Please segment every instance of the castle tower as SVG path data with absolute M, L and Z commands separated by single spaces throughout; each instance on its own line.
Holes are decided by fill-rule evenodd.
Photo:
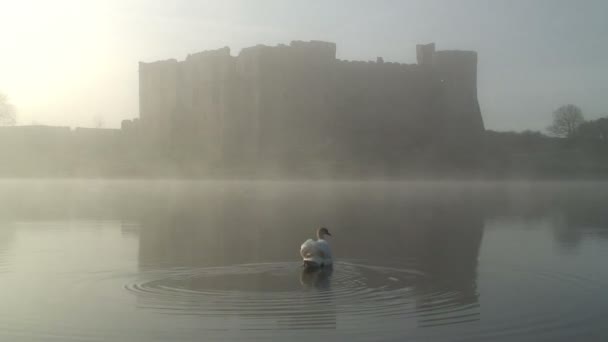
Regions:
M 432 56 L 432 63 L 438 85 L 442 118 L 441 140 L 449 149 L 448 153 L 456 153 L 456 155 L 473 155 L 469 153 L 478 149 L 483 137 L 484 126 L 477 95 L 477 53 L 473 51 L 435 51 Z
M 148 133 L 148 136 L 155 138 L 165 138 L 169 136 L 172 124 L 171 120 L 177 104 L 177 88 L 178 76 L 177 78 L 178 62 L 174 59 L 148 63 L 139 62 L 139 85 L 140 117 L 143 130 Z
M 425 65 L 429 66 L 432 65 L 433 61 L 433 56 L 435 52 L 435 43 L 425 44 L 420 44 L 416 45 L 417 61 L 419 65 Z

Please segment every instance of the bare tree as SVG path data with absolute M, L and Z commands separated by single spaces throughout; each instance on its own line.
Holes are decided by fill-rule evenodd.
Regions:
M 8 125 L 8 126 L 16 124 L 16 111 L 14 106 L 9 102 L 8 97 L 4 94 L 0 93 L 0 125 Z
M 102 128 L 105 126 L 105 122 L 103 116 L 102 116 L 99 114 L 98 114 L 94 116 L 93 121 L 94 128 Z
M 560 107 L 553 113 L 553 124 L 546 129 L 552 134 L 559 137 L 572 137 L 576 133 L 579 126 L 585 122 L 582 112 L 580 108 L 572 104 L 568 104 Z

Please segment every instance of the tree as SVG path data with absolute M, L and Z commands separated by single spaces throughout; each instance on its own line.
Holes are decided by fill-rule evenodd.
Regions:
M 580 125 L 578 129 L 577 135 L 586 139 L 594 140 L 599 141 L 606 143 L 608 142 L 608 116 L 599 119 L 588 121 Z
M 559 137 L 572 137 L 576 133 L 579 126 L 585 122 L 582 112 L 580 108 L 572 104 L 568 104 L 560 107 L 553 113 L 553 124 L 548 127 L 548 131 L 552 134 Z
M 99 114 L 98 114 L 94 116 L 93 121 L 93 126 L 98 129 L 103 128 L 105 125 L 104 117 Z
M 0 93 L 0 125 L 15 125 L 16 121 L 15 110 L 14 106 L 9 103 L 8 97 L 4 94 Z

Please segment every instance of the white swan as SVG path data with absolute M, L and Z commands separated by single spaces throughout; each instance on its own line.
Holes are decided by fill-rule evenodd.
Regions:
M 320 267 L 331 266 L 333 262 L 330 247 L 328 243 L 325 239 L 325 236 L 331 236 L 327 228 L 322 227 L 317 230 L 317 240 L 309 239 L 304 242 L 301 246 L 300 252 L 303 259 L 304 267 Z

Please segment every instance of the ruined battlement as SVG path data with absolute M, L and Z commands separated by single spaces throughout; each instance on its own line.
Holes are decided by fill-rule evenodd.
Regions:
M 379 66 L 413 68 L 420 66 L 432 67 L 440 65 L 444 67 L 467 67 L 467 72 L 476 69 L 477 53 L 473 51 L 449 50 L 436 50 L 434 43 L 424 45 L 420 44 L 416 46 L 417 62 L 413 63 L 385 62 L 381 56 L 374 61 L 342 60 L 336 58 L 336 44 L 329 42 L 312 40 L 314 41 L 292 41 L 289 45 L 281 44 L 275 46 L 259 45 L 243 48 L 237 56 L 233 56 L 229 47 L 212 50 L 207 50 L 187 55 L 184 61 L 173 59 L 151 62 L 140 62 L 140 67 L 149 70 L 155 68 L 174 68 L 185 62 L 201 62 L 221 59 L 238 63 L 246 60 L 259 59 L 262 63 L 264 58 L 285 58 L 284 62 L 293 61 L 307 61 L 311 62 L 322 61 L 359 66 Z
M 204 58 L 213 57 L 231 57 L 230 52 L 230 48 L 228 47 L 218 49 L 214 50 L 208 50 L 192 54 L 190 54 L 186 57 L 186 61 L 190 61 Z
M 333 61 L 336 59 L 336 44 L 328 42 L 320 41 L 312 41 L 308 42 L 300 41 L 291 41 L 290 47 L 297 53 L 322 60 Z
M 168 60 L 163 60 L 152 62 L 139 62 L 139 66 L 140 70 L 143 68 L 148 68 L 148 70 L 150 70 L 154 68 L 164 68 L 171 67 L 175 65 L 179 62 L 175 59 L 166 59 Z
M 379 60 L 373 61 L 347 60 L 343 60 L 337 59 L 335 62 L 337 68 L 343 67 L 358 68 L 364 69 L 381 70 L 392 70 L 397 72 L 401 71 L 412 70 L 419 70 L 419 64 L 411 64 L 394 62 L 378 61 Z
M 307 42 L 303 41 L 292 41 L 289 45 L 281 44 L 276 46 L 258 45 L 252 47 L 248 47 L 241 50 L 239 57 L 257 56 L 266 53 L 274 53 L 283 54 L 291 56 L 307 56 L 311 58 L 324 59 L 322 60 L 332 61 L 336 59 L 336 44 L 322 41 L 311 41 Z

